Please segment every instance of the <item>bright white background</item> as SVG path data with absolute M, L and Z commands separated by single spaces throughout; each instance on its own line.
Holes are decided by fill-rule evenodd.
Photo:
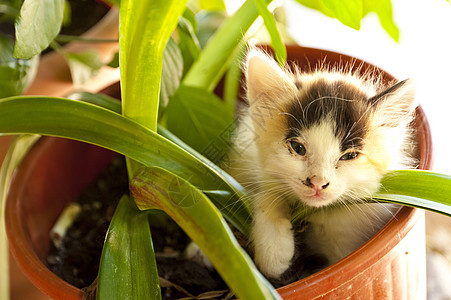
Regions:
M 451 4 L 444 0 L 392 0 L 394 19 L 400 30 L 400 43 L 394 42 L 382 28 L 376 15 L 368 15 L 362 22 L 362 27 L 360 31 L 353 30 L 343 25 L 338 21 L 327 17 L 313 10 L 304 7 L 291 0 L 285 2 L 288 21 L 288 30 L 298 43 L 304 46 L 321 48 L 351 55 L 372 63 L 387 71 L 399 79 L 411 78 L 415 79 L 419 101 L 426 113 L 432 130 L 435 156 L 434 171 L 451 174 L 451 144 L 450 140 L 451 114 Z

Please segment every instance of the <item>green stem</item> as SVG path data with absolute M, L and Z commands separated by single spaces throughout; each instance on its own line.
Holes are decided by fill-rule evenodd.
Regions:
M 59 34 L 54 40 L 60 43 L 66 43 L 74 41 L 78 41 L 86 43 L 116 43 L 120 40 L 116 39 L 96 39 L 79 36 L 69 35 Z
M 119 44 L 120 62 L 123 114 L 151 130 L 156 131 L 157 125 L 160 86 L 164 48 L 184 9 L 187 0 L 180 1 L 172 0 L 155 1 L 143 0 L 136 1 L 128 0 L 122 0 L 120 11 L 120 33 Z
M 215 87 L 222 76 L 224 69 L 224 65 L 226 65 L 245 34 L 258 16 L 258 10 L 254 0 L 247 0 L 234 15 L 225 21 L 225 22 L 211 38 L 198 59 L 193 65 L 185 77 L 183 83 L 185 85 L 203 88 L 212 91 Z M 268 4 L 273 0 L 265 0 Z

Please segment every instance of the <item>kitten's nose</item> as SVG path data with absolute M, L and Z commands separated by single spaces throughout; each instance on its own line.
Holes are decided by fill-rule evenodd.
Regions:
M 325 180 L 316 176 L 311 177 L 313 178 L 308 177 L 306 180 L 306 185 L 314 189 L 314 190 L 319 191 L 325 189 L 329 186 L 329 182 L 328 182 Z

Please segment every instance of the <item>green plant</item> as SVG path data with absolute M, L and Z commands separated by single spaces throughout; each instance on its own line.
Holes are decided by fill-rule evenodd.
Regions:
M 226 149 L 228 141 L 217 137 L 228 137 L 233 122 L 234 102 L 239 73 L 236 68 L 244 34 L 259 15 L 263 16 L 280 63 L 285 61 L 284 49 L 273 18 L 267 7 L 270 0 L 249 0 L 232 16 L 224 21 L 202 49 L 193 30 L 197 27 L 193 12 L 186 5 L 187 1 L 167 0 L 154 1 L 122 0 L 120 6 L 119 62 L 121 69 L 122 101 L 82 93 L 80 101 L 61 98 L 41 97 L 13 97 L 0 99 L 0 132 L 4 134 L 36 134 L 58 136 L 83 141 L 111 149 L 126 156 L 134 202 L 127 194 L 122 198 L 111 223 L 104 247 L 99 275 L 97 297 L 106 299 L 147 298 L 152 294 L 156 300 L 160 294 L 150 231 L 147 218 L 154 208 L 163 210 L 180 225 L 207 255 L 230 287 L 243 299 L 279 299 L 278 294 L 256 269 L 252 262 L 238 244 L 224 218 L 246 236 L 252 216 L 244 189 L 215 164 L 225 153 L 208 151 L 211 145 L 216 149 Z M 384 178 L 384 188 L 375 198 L 443 211 L 449 207 L 445 195 L 451 191 L 450 177 L 418 171 L 395 171 Z M 391 16 L 390 1 L 370 8 L 371 1 L 311 1 L 299 0 L 299 2 L 337 18 L 346 24 L 358 28 L 362 17 L 369 11 L 376 11 L 390 34 L 396 39 L 397 35 Z M 225 101 L 220 101 L 212 92 L 229 65 L 236 72 L 227 72 L 226 79 Z M 34 29 L 44 31 L 48 45 L 53 39 L 61 18 L 56 18 L 46 26 Z M 20 51 L 17 45 L 16 53 L 28 57 L 46 46 L 35 48 L 33 43 L 22 40 Z M 431 183 L 405 190 L 405 182 L 418 177 Z M 45 14 L 51 11 L 60 11 L 51 0 L 47 7 L 35 12 Z M 4 177 L 4 186 L 8 185 L 9 170 Z M 23 8 L 38 1 L 26 0 Z M 29 41 L 36 39 L 33 35 L 25 35 Z M 350 2 L 359 4 L 356 9 Z M 444 189 L 434 189 L 440 184 Z

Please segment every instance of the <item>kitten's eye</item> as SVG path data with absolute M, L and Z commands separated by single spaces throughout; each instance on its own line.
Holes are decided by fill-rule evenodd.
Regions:
M 304 156 L 306 153 L 306 149 L 303 144 L 300 143 L 293 140 L 291 142 L 290 140 L 290 145 L 295 152 L 299 155 Z
M 340 160 L 350 160 L 355 159 L 358 155 L 360 153 L 356 152 L 349 152 L 345 154 L 341 157 L 340 156 Z

